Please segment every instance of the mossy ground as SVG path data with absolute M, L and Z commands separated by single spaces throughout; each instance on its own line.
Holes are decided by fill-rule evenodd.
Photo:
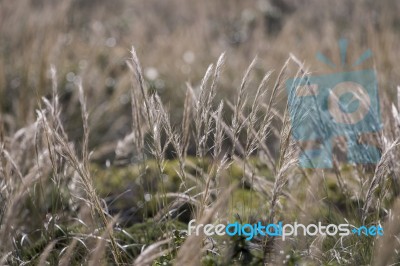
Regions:
M 169 193 L 194 196 L 203 189 L 206 181 L 201 174 L 210 170 L 213 162 L 209 159 L 199 160 L 189 158 L 185 169 L 191 175 L 182 187 L 182 179 L 179 175 L 179 162 L 175 160 L 166 160 L 161 177 L 155 161 L 146 161 L 146 167 L 135 165 L 120 167 L 103 167 L 95 164 L 91 164 L 91 173 L 96 190 L 105 203 L 110 214 L 120 216 L 115 228 L 114 234 L 119 244 L 124 247 L 123 261 L 131 261 L 138 256 L 144 247 L 167 238 L 172 238 L 171 251 L 154 261 L 154 265 L 172 265 L 178 250 L 187 237 L 187 224 L 189 220 L 196 218 L 196 206 L 189 203 L 183 204 L 173 213 L 169 212 L 177 198 L 164 196 Z M 360 220 L 363 203 L 359 198 L 348 192 L 358 185 L 351 174 L 352 170 L 342 171 L 342 185 L 335 173 L 326 171 L 323 176 L 311 175 L 306 178 L 300 174 L 286 184 L 285 193 L 279 197 L 274 221 L 291 222 L 334 224 L 349 223 L 357 226 L 363 224 Z M 82 221 L 65 219 L 63 213 L 69 211 L 68 191 L 47 191 L 45 195 L 52 200 L 45 201 L 43 197 L 33 198 L 26 202 L 27 210 L 40 207 L 55 216 L 43 218 L 44 222 L 40 224 L 40 219 L 32 219 L 41 230 L 28 233 L 26 238 L 15 242 L 20 253 L 18 257 L 27 261 L 38 262 L 38 257 L 52 240 L 57 240 L 48 260 L 56 262 L 74 238 L 94 238 L 85 243 L 96 244 L 95 238 L 86 234 L 89 225 L 84 225 Z M 324 265 L 336 265 L 335 252 L 340 252 L 341 262 L 345 264 L 353 261 L 368 263 L 372 255 L 373 238 L 351 236 L 344 238 L 337 236 L 328 236 L 319 238 L 299 236 L 282 242 L 278 239 L 280 250 L 271 250 L 271 256 L 276 256 L 275 260 L 282 260 L 287 265 L 297 265 L 301 263 L 314 266 L 315 260 L 310 261 L 310 256 L 303 254 L 307 249 L 310 253 L 317 245 L 319 252 L 312 255 Z M 225 222 L 255 223 L 259 221 L 267 221 L 270 209 L 270 197 L 254 190 L 248 181 L 244 181 L 243 166 L 232 162 L 222 175 L 229 178 L 229 183 L 237 182 L 237 186 L 230 195 L 226 207 L 221 214 Z M 262 262 L 263 252 L 253 246 L 265 240 L 258 238 L 248 241 L 241 237 L 214 237 L 212 241 L 216 252 L 206 252 L 202 259 L 202 265 L 258 265 Z M 252 157 L 249 161 L 254 167 L 256 175 L 273 183 L 273 174 L 262 164 Z M 90 247 L 82 245 L 80 241 L 75 249 L 71 264 L 77 263 L 88 256 Z M 107 254 L 104 259 L 111 259 L 111 254 Z M 358 249 L 357 255 L 350 250 Z M 99 228 L 99 235 L 105 229 Z
M 142 170 L 140 165 L 136 166 L 102 168 L 94 164 L 92 168 L 94 180 L 99 193 L 102 197 L 115 198 L 111 204 L 114 213 L 122 213 L 130 208 L 135 207 L 137 211 L 131 218 L 132 222 L 126 221 L 130 226 L 125 229 L 131 237 L 121 236 L 121 242 L 136 243 L 129 251 L 132 256 L 138 255 L 140 245 L 148 244 L 166 237 L 171 231 L 184 232 L 187 228 L 187 221 L 181 221 L 175 217 L 168 221 L 153 221 L 154 217 L 160 209 L 160 196 L 161 191 L 174 192 L 182 192 L 181 179 L 178 174 L 178 160 L 166 161 L 163 176 L 163 185 L 165 190 L 162 190 L 155 162 L 146 162 L 147 167 L 144 174 L 140 174 Z M 280 196 L 276 219 L 288 223 L 298 222 L 339 224 L 347 221 L 356 225 L 361 223 L 359 211 L 363 203 L 358 199 L 350 196 L 340 184 L 334 173 L 326 172 L 323 177 L 314 175 L 314 181 L 299 177 L 299 182 L 290 181 L 288 185 L 288 192 L 291 196 Z M 231 194 L 225 216 L 231 221 L 250 222 L 265 221 L 269 215 L 270 201 L 260 193 L 253 190 L 243 182 L 243 172 L 240 165 L 232 164 L 226 171 L 230 179 L 239 181 L 239 185 Z M 319 259 L 329 265 L 337 265 L 333 262 L 334 250 L 337 250 L 338 240 L 343 244 L 341 258 L 351 261 L 350 254 L 346 255 L 347 249 L 353 245 L 360 246 L 357 261 L 368 261 L 372 251 L 371 239 L 367 237 L 349 237 L 343 240 L 338 237 L 328 236 L 320 239 L 319 247 L 323 254 Z M 232 263 L 247 263 L 257 265 L 262 255 L 260 251 L 250 248 L 252 243 L 241 238 L 214 238 L 219 251 L 230 254 Z M 314 238 L 306 237 L 301 237 L 297 240 L 293 239 L 284 244 L 285 264 L 290 265 L 295 265 L 303 260 L 299 246 L 309 250 L 314 244 Z M 211 164 L 210 160 L 197 161 L 190 158 L 191 165 L 189 171 L 194 177 L 199 176 L 199 169 L 207 170 Z M 254 159 L 250 159 L 251 164 L 256 165 L 257 174 L 268 180 L 273 181 L 272 173 Z M 204 265 L 224 264 L 227 260 L 208 252 L 202 260 Z M 349 171 L 340 171 L 345 179 L 346 186 L 357 186 Z M 164 256 L 154 263 L 160 263 L 173 262 L 175 253 Z M 312 192 L 318 200 L 310 200 L 309 182 L 321 188 Z M 190 219 L 194 218 L 193 205 L 185 210 L 190 213 Z M 192 180 L 188 184 L 195 186 L 196 182 Z M 186 236 L 183 234 L 180 238 L 184 240 Z M 200 184 L 204 184 L 204 180 L 199 180 Z M 225 246 L 230 246 L 228 251 Z M 169 198 L 168 203 L 173 201 Z

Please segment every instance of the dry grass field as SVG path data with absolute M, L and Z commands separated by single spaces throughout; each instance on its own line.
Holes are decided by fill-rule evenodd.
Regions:
M 62 0 L 0 0 L 0 265 L 395 265 L 399 264 L 400 206 L 400 86 L 400 52 L 400 3 L 392 0 L 329 1 L 307 0 L 196 1 Z M 299 166 L 298 156 L 302 148 L 294 139 L 286 82 L 291 78 L 363 69 L 375 69 L 378 84 L 382 129 L 367 140 L 375 143 L 381 154 L 378 164 L 353 164 L 335 157 L 332 169 L 305 169 Z M 326 235 L 288 237 L 285 241 L 279 237 L 256 237 L 248 241 L 243 237 L 187 235 L 188 223 L 193 219 L 202 224 L 215 224 L 238 221 L 242 223 L 283 223 L 377 225 L 384 227 L 384 236 Z M 356 68 L 341 67 L 338 39 L 348 39 L 347 61 L 354 62 L 369 48 L 374 55 Z M 316 59 L 317 52 L 323 53 L 339 67 L 333 69 Z

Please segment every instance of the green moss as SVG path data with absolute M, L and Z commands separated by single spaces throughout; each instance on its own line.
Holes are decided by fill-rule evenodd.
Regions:
M 181 179 L 177 173 L 179 166 L 176 160 L 167 161 L 163 166 L 164 168 L 161 175 L 154 160 L 148 160 L 144 168 L 142 165 L 138 165 L 123 167 L 118 167 L 102 168 L 96 165 L 92 165 L 91 169 L 95 185 L 98 192 L 102 195 L 106 195 L 125 192 L 127 188 L 130 188 L 136 186 L 142 187 L 146 192 L 157 192 L 161 190 L 162 182 L 164 185 L 165 191 L 172 192 L 178 192 L 181 184 Z
M 163 194 L 169 192 L 178 192 L 181 181 L 175 170 L 178 164 L 174 161 L 166 163 L 164 174 L 160 175 L 155 162 L 153 161 L 147 161 L 145 169 L 140 165 L 128 166 L 123 168 L 119 167 L 102 168 L 96 165 L 92 165 L 91 169 L 95 187 L 102 198 L 108 199 L 109 207 L 112 212 L 117 213 L 121 211 L 126 212 L 133 212 L 136 217 L 134 220 L 140 220 L 146 216 L 152 216 L 157 210 L 156 195 Z
M 231 217 L 235 215 L 239 215 L 243 221 L 247 221 L 248 217 L 258 217 L 263 216 L 266 210 L 265 201 L 262 200 L 261 196 L 257 193 L 253 191 L 245 189 L 240 188 L 233 191 L 231 198 L 229 202 L 229 213 L 228 217 Z
M 243 171 L 242 167 L 237 164 L 232 164 L 228 169 L 229 176 L 231 180 L 238 181 L 240 181 L 242 179 L 243 175 Z

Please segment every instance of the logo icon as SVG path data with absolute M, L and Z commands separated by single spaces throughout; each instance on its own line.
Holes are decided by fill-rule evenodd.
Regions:
M 290 79 L 286 83 L 286 88 L 288 92 L 288 104 L 292 127 L 292 137 L 300 143 L 302 148 L 299 155 L 299 165 L 304 168 L 333 168 L 333 148 L 338 139 L 345 143 L 346 157 L 347 162 L 359 164 L 377 163 L 380 158 L 380 152 L 375 146 L 362 140 L 362 137 L 368 136 L 381 130 L 381 126 L 377 79 L 374 69 L 364 69 L 355 71 L 336 73 L 318 76 L 311 76 L 307 75 Z M 347 40 L 340 40 L 339 45 L 342 65 L 346 67 L 347 45 Z M 356 67 L 372 56 L 372 52 L 367 49 L 351 67 Z M 332 67 L 336 67 L 333 62 L 319 52 L 316 58 Z

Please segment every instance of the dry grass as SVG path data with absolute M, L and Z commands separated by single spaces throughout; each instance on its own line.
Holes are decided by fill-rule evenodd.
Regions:
M 237 2 L 235 7 L 220 1 L 181 6 L 179 1 L 130 3 L 120 0 L 115 5 L 88 10 L 85 4 L 74 1 L 47 3 L 43 0 L 14 4 L 10 1 L 0 2 L 0 29 L 3 35 L 0 41 L 0 265 L 75 265 L 79 264 L 152 265 L 260 265 L 268 263 L 274 265 L 357 265 L 398 263 L 398 199 L 400 192 L 398 146 L 400 130 L 399 103 L 393 103 L 398 57 L 393 48 L 398 41 L 396 10 L 389 2 L 329 5 L 309 0 L 315 10 L 328 12 L 328 16 L 311 16 L 308 8 L 290 3 L 297 11 L 284 18 L 279 34 L 266 33 L 263 24 L 269 11 L 261 4 Z M 374 166 L 351 165 L 335 159 L 333 170 L 300 169 L 297 156 L 302 147 L 291 138 L 291 123 L 286 102 L 285 83 L 288 77 L 308 75 L 309 71 L 298 58 L 310 58 L 315 51 L 325 50 L 334 58 L 333 41 L 342 27 L 347 27 L 343 32 L 354 44 L 351 55 L 369 46 L 374 52 L 374 66 L 379 76 L 383 130 L 368 140 L 377 144 L 382 153 L 381 161 Z M 201 223 L 221 223 L 234 220 L 245 222 L 265 221 L 342 223 L 347 222 L 357 225 L 384 224 L 385 236 L 376 239 L 365 237 L 297 237 L 283 242 L 277 238 L 255 238 L 248 242 L 241 238 L 190 236 L 184 234 L 188 219 L 195 219 Z M 353 9 L 354 25 L 340 24 L 347 7 Z M 106 190 L 122 179 L 128 179 L 122 193 Z M 378 17 L 365 11 L 378 6 Z M 311 73 L 325 72 L 325 68 L 318 65 Z M 99 184 L 102 174 L 112 178 Z M 136 46 L 127 52 L 132 40 L 132 35 Z M 165 10 L 174 10 L 175 20 Z M 117 20 L 109 12 L 122 14 Z M 120 202 L 130 205 L 129 209 L 119 206 Z M 320 41 L 318 31 L 326 32 Z M 313 24 L 316 28 L 310 32 L 308 24 Z M 198 15 L 194 20 L 191 15 L 195 10 Z M 18 22 L 15 18 L 24 18 L 25 23 Z M 184 20 L 186 26 L 175 26 Z M 217 58 L 215 65 L 206 65 Z M 89 21 L 82 18 L 91 13 Z M 138 54 L 145 60 L 142 66 Z

